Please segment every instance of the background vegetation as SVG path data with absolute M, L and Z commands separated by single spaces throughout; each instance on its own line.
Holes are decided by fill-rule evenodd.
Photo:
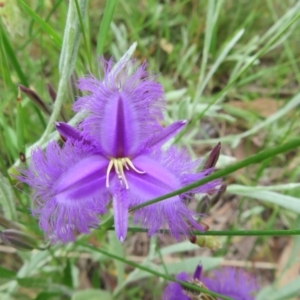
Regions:
M 184 134 L 177 137 L 173 142 L 187 148 L 194 157 L 204 156 L 218 141 L 222 142 L 222 154 L 217 168 L 222 169 L 261 151 L 282 145 L 298 137 L 300 132 L 299 111 L 300 98 L 299 33 L 300 2 L 295 0 L 211 1 L 186 0 L 144 1 L 89 1 L 86 11 L 83 6 L 84 0 L 70 0 L 79 21 L 78 32 L 67 41 L 63 38 L 65 30 L 76 33 L 76 28 L 68 27 L 74 20 L 67 21 L 69 1 L 0 0 L 0 155 L 0 228 L 18 228 L 30 235 L 41 245 L 46 244 L 34 218 L 30 214 L 30 191 L 16 182 L 8 173 L 16 172 L 14 166 L 22 165 L 23 153 L 29 159 L 31 147 L 37 142 L 42 146 L 56 136 L 51 134 L 53 117 L 67 121 L 73 118 L 72 105 L 79 93 L 74 86 L 77 78 L 89 73 L 98 74 L 98 57 L 102 55 L 119 60 L 132 44 L 133 56 L 140 61 L 147 60 L 150 71 L 158 75 L 158 81 L 164 86 L 167 99 L 166 125 L 177 119 L 190 119 L 190 124 Z M 212 230 L 232 230 L 232 235 L 219 237 L 223 247 L 214 251 L 196 246 L 187 241 L 177 242 L 165 235 L 149 239 L 145 233 L 130 233 L 123 247 L 116 239 L 113 231 L 96 230 L 89 236 L 80 236 L 74 244 L 58 245 L 42 250 L 22 251 L 4 243 L 0 247 L 0 299 L 160 299 L 166 281 L 144 270 L 129 265 L 123 261 L 128 260 L 161 273 L 173 275 L 181 271 L 192 272 L 200 261 L 206 271 L 222 266 L 242 267 L 255 275 L 261 287 L 258 299 L 297 299 L 300 283 L 300 237 L 267 235 L 266 230 L 300 229 L 300 184 L 299 149 L 295 148 L 239 170 L 225 177 L 223 182 L 228 185 L 226 193 L 200 203 L 196 209 L 208 215 L 204 220 Z M 236 230 L 258 230 L 257 236 L 237 236 Z M 33 90 L 36 94 L 23 88 L 23 93 L 18 91 L 19 84 Z M 54 91 L 58 91 L 57 102 L 53 103 Z M 80 42 L 77 57 L 75 44 Z

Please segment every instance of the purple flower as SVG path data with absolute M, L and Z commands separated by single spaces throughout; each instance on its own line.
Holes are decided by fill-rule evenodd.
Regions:
M 181 273 L 176 276 L 177 280 L 185 281 L 191 283 L 208 290 L 225 296 L 235 300 L 254 300 L 254 294 L 258 289 L 255 279 L 252 276 L 241 269 L 230 268 L 228 267 L 221 270 L 215 270 L 213 274 L 213 278 L 202 278 L 202 266 L 197 266 L 194 274 L 191 279 L 187 273 Z M 173 282 L 167 285 L 163 295 L 163 300 L 184 300 L 203 299 L 196 296 L 200 297 L 201 293 L 183 288 L 179 283 Z M 210 295 L 211 298 L 206 299 L 217 299 Z
M 182 187 L 211 174 L 212 168 L 197 173 L 198 161 L 192 161 L 187 153 L 174 147 L 163 150 L 162 145 L 180 131 L 185 125 L 186 121 L 178 121 L 164 128 L 160 125 L 163 118 L 163 111 L 165 103 L 162 86 L 147 74 L 145 63 L 137 68 L 134 61 L 128 61 L 114 70 L 112 60 L 104 63 L 104 77 L 102 81 L 90 76 L 79 80 L 78 88 L 87 91 L 87 95 L 79 98 L 74 105 L 74 110 L 86 114 L 85 119 L 75 128 L 63 123 L 56 123 L 56 128 L 66 141 L 62 148 L 57 142 L 50 143 L 44 152 L 40 149 L 33 151 L 30 168 L 23 171 L 21 179 L 33 188 L 36 207 L 33 213 L 39 215 L 39 225 L 51 240 L 65 242 L 74 240 L 76 233 L 89 233 L 89 229 L 97 227 L 99 223 L 99 215 L 104 214 L 108 204 L 112 201 L 114 213 L 116 235 L 121 242 L 125 239 L 128 223 L 128 210 L 134 206 Z M 162 226 L 168 225 L 171 234 L 177 238 L 182 234 L 187 235 L 191 226 L 199 230 L 203 229 L 194 219 L 195 213 L 187 208 L 185 201 L 191 193 L 202 193 L 213 192 L 217 187 L 219 181 L 213 181 L 186 193 L 137 210 L 134 214 L 134 221 L 149 229 L 149 235 L 155 234 Z

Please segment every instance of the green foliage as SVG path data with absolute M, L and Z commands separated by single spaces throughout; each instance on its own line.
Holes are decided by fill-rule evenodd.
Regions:
M 273 263 L 272 246 L 272 235 L 299 235 L 300 200 L 299 195 L 299 106 L 300 60 L 298 47 L 300 1 L 261 0 L 249 1 L 196 1 L 188 0 L 144 1 L 132 0 L 95 1 L 79 0 L 69 1 L 5 0 L 0 9 L 0 230 L 14 228 L 38 241 L 38 249 L 28 252 L 13 248 L 9 245 L 0 245 L 0 299 L 159 299 L 167 280 L 174 280 L 173 275 L 181 271 L 192 273 L 197 263 L 201 262 L 206 272 L 228 262 L 234 255 L 237 235 L 258 235 L 246 260 Z M 113 56 L 118 61 L 133 56 L 140 61 L 147 59 L 151 71 L 161 74 L 157 78 L 165 87 L 167 102 L 166 125 L 178 119 L 190 119 L 189 127 L 172 142 L 186 147 L 193 157 L 201 156 L 214 144 L 221 141 L 223 149 L 216 172 L 203 180 L 181 190 L 189 189 L 212 179 L 223 177 L 228 186 L 224 199 L 231 204 L 238 203 L 231 213 L 236 216 L 223 231 L 212 228 L 211 235 L 222 235 L 223 249 L 215 252 L 203 252 L 188 241 L 170 243 L 166 236 L 148 239 L 147 252 L 140 256 L 131 255 L 130 250 L 134 246 L 127 244 L 121 245 L 115 238 L 111 214 L 89 237 L 80 236 L 73 245 L 47 245 L 35 219 L 30 216 L 31 194 L 27 187 L 19 183 L 11 174 L 18 175 L 18 167 L 25 167 L 35 146 L 45 147 L 48 142 L 59 137 L 53 129 L 53 121 L 65 119 L 75 125 L 83 116 L 73 114 L 71 107 L 78 94 L 74 84 L 77 78 L 91 72 L 98 76 L 98 55 Z M 257 299 L 288 299 L 299 294 L 299 275 L 282 287 L 281 282 L 286 270 L 299 261 L 300 237 L 294 236 L 289 259 L 281 269 L 282 275 L 270 270 L 273 280 L 265 282 Z M 49 111 L 43 111 L 37 106 L 32 92 L 22 94 L 22 100 L 17 96 L 20 83 L 35 93 Z M 143 230 L 129 226 L 129 241 L 140 240 Z M 151 201 L 161 201 L 181 191 L 174 192 Z M 21 162 L 20 153 L 25 153 L 27 162 Z M 47 84 L 51 85 L 55 100 L 47 88 Z M 254 266 L 255 275 L 263 271 Z M 204 212 L 212 216 L 213 208 Z

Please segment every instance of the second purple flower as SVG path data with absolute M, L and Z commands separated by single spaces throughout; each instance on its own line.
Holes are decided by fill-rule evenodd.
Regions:
M 66 141 L 62 149 L 57 142 L 49 143 L 45 151 L 38 149 L 33 152 L 29 169 L 23 171 L 21 179 L 34 189 L 34 200 L 36 208 L 33 213 L 38 215 L 40 226 L 51 240 L 65 242 L 74 240 L 76 233 L 88 233 L 90 228 L 99 226 L 99 215 L 104 214 L 111 200 L 113 204 L 116 233 L 120 241 L 125 240 L 128 223 L 128 211 L 131 207 L 180 188 L 204 177 L 211 173 L 212 169 L 197 172 L 199 161 L 192 161 L 186 152 L 172 146 L 166 150 L 162 149 L 162 145 L 180 131 L 185 125 L 186 121 L 178 121 L 164 128 L 160 125 L 162 120 L 165 103 L 162 86 L 147 74 L 145 63 L 139 67 L 131 60 L 114 69 L 111 60 L 104 63 L 104 79 L 100 81 L 92 76 L 79 80 L 78 88 L 87 91 L 88 95 L 78 98 L 73 110 L 87 114 L 85 118 L 75 129 L 65 123 L 56 123 L 56 128 Z M 134 213 L 134 221 L 149 229 L 149 235 L 155 234 L 162 226 L 168 225 L 171 234 L 177 238 L 181 235 L 187 235 L 191 227 L 200 230 L 204 230 L 194 219 L 196 214 L 187 208 L 185 201 L 191 193 L 206 193 L 216 191 L 219 181 L 213 181 L 183 194 L 140 209 Z

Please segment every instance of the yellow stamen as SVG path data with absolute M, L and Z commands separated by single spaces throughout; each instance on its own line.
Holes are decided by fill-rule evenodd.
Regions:
M 107 170 L 106 175 L 106 187 L 109 187 L 109 178 L 110 172 L 114 164 L 114 161 L 112 160 L 110 160 Z
M 146 171 L 141 171 L 135 168 L 135 167 L 132 162 L 131 162 L 129 158 L 125 157 L 124 159 L 126 163 L 127 164 L 136 172 L 140 174 L 144 174 L 145 172 Z
M 107 168 L 106 177 L 106 186 L 108 189 L 109 185 L 109 176 L 112 169 L 114 167 L 116 173 L 121 183 L 124 183 L 126 189 L 129 189 L 128 181 L 127 181 L 124 170 L 125 166 L 126 170 L 130 170 L 130 168 L 139 174 L 143 174 L 146 172 L 137 169 L 128 157 L 123 157 L 125 158 L 111 158 Z

